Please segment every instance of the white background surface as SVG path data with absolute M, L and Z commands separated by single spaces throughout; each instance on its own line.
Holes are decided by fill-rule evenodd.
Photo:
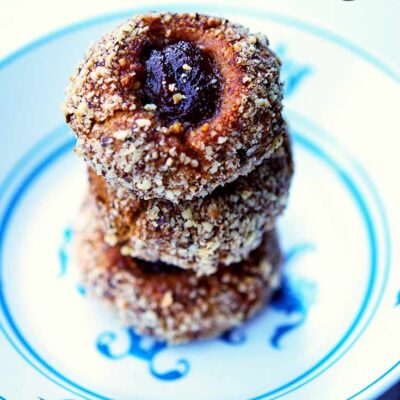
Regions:
M 324 27 L 349 39 L 378 56 L 399 71 L 400 67 L 400 0 L 270 0 L 254 1 L 247 3 L 254 7 L 261 4 L 266 5 L 272 11 L 291 15 Z M 157 2 L 152 0 L 141 1 L 129 0 L 71 0 L 65 1 L 43 0 L 0 0 L 0 58 L 28 42 L 62 26 L 90 17 L 105 13 L 128 9 L 137 5 L 150 7 Z M 231 4 L 243 5 L 243 1 L 230 0 L 225 2 L 228 9 Z M 208 2 L 221 4 L 225 1 L 204 1 L 199 1 L 202 5 Z M 175 3 L 187 4 L 189 2 L 176 0 Z

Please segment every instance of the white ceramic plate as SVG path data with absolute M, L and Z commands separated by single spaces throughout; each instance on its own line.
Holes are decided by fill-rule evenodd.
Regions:
M 248 8 L 227 10 L 188 4 L 184 9 L 224 15 L 267 34 L 283 61 L 283 76 L 286 82 L 286 113 L 293 135 L 296 170 L 289 208 L 279 224 L 286 260 L 283 289 L 263 314 L 240 329 L 217 340 L 172 348 L 119 327 L 112 316 L 86 298 L 83 288 L 77 283 L 75 267 L 69 257 L 71 234 L 68 228 L 80 204 L 85 188 L 84 166 L 72 152 L 74 141 L 59 111 L 68 77 L 87 46 L 100 35 L 137 10 L 98 18 L 60 30 L 29 45 L 0 62 L 0 119 L 1 123 L 0 170 L 0 399 L 200 399 L 349 399 L 374 398 L 399 377 L 400 287 L 397 226 L 399 197 L 397 172 L 400 166 L 395 132 L 398 128 L 399 76 L 366 52 L 324 30 L 287 17 Z M 171 4 L 162 8 L 181 11 L 183 7 Z

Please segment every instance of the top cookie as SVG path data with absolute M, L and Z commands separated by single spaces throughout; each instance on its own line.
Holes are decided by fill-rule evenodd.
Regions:
M 112 184 L 122 186 L 144 199 L 162 198 L 177 202 L 207 195 L 217 187 L 248 173 L 282 144 L 282 86 L 279 80 L 279 60 L 268 47 L 268 41 L 264 35 L 250 35 L 247 29 L 223 19 L 196 14 L 157 13 L 146 15 L 136 15 L 101 39 L 90 49 L 72 77 L 63 108 L 67 121 L 78 137 L 76 149 L 96 172 L 102 175 Z

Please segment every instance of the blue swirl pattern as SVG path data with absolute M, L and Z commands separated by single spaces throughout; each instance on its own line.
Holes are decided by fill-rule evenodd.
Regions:
M 112 360 L 119 360 L 131 356 L 148 363 L 150 373 L 158 379 L 168 381 L 179 379 L 185 376 L 189 371 L 190 367 L 188 361 L 184 359 L 179 359 L 177 362 L 177 367 L 165 372 L 157 371 L 154 364 L 155 357 L 163 350 L 167 347 L 166 343 L 157 341 L 146 337 L 142 337 L 138 335 L 129 327 L 126 331 L 128 336 L 129 346 L 123 353 L 115 353 L 111 346 L 120 338 L 113 332 L 105 332 L 99 335 L 96 342 L 96 346 L 99 352 L 104 356 Z
M 282 64 L 281 71 L 281 77 L 285 84 L 284 91 L 285 98 L 292 96 L 297 90 L 299 86 L 307 76 L 309 76 L 313 71 L 312 67 L 309 65 L 301 63 L 288 56 L 288 50 L 286 44 L 280 43 L 276 46 L 275 51 L 281 60 L 285 60 Z
M 241 328 L 236 328 L 238 329 L 233 329 L 221 335 L 220 339 L 224 342 L 231 345 L 240 345 L 245 343 L 247 339 L 246 335 L 243 329 Z
M 281 348 L 281 340 L 286 334 L 303 325 L 306 319 L 309 309 L 316 301 L 316 296 L 317 288 L 315 283 L 301 277 L 294 276 L 289 273 L 290 267 L 299 256 L 310 251 L 315 250 L 315 245 L 311 243 L 304 243 L 293 247 L 288 251 L 285 257 L 285 270 L 283 276 L 281 287 L 276 294 L 271 305 L 275 310 L 283 312 L 287 315 L 296 314 L 298 320 L 286 324 L 282 324 L 276 327 L 274 333 L 270 339 L 270 344 L 277 349 Z
M 71 246 L 73 234 L 73 230 L 71 225 L 69 225 L 64 229 L 61 244 L 58 250 L 58 257 L 60 265 L 59 274 L 59 278 L 65 277 L 69 269 L 70 259 Z M 86 289 L 79 281 L 76 285 L 76 289 L 78 293 L 82 296 L 86 296 Z
M 69 262 L 70 245 L 72 240 L 72 228 L 70 225 L 64 230 L 63 235 L 62 242 L 60 246 L 58 251 L 58 255 L 60 266 L 59 276 L 62 277 L 67 273 Z

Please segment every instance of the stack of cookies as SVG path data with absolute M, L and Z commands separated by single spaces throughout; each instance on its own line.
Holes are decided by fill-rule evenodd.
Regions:
M 63 108 L 67 121 L 77 136 L 76 152 L 84 158 L 88 166 L 89 189 L 76 225 L 76 243 L 78 262 L 87 290 L 111 305 L 122 322 L 142 334 L 149 334 L 169 343 L 179 343 L 216 336 L 242 323 L 262 308 L 278 285 L 281 254 L 275 230 L 276 219 L 285 209 L 293 170 L 289 137 L 282 115 L 282 85 L 279 79 L 280 62 L 269 48 L 266 36 L 250 34 L 247 29 L 223 19 L 196 14 L 153 13 L 148 15 L 136 15 L 106 35 L 90 49 L 72 77 Z

